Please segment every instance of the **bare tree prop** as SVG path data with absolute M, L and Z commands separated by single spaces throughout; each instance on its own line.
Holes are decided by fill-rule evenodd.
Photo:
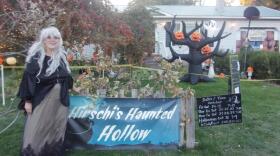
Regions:
M 170 49 L 172 55 L 172 59 L 165 59 L 169 62 L 172 62 L 177 59 L 181 58 L 181 59 L 186 61 L 189 63 L 189 67 L 188 74 L 184 75 L 180 80 L 184 82 L 190 82 L 191 84 L 195 84 L 199 82 L 205 82 L 214 81 L 206 76 L 202 75 L 203 72 L 202 67 L 202 63 L 206 60 L 215 56 L 223 57 L 229 52 L 227 51 L 223 53 L 219 52 L 219 48 L 221 39 L 222 39 L 230 35 L 231 34 L 229 34 L 222 36 L 225 26 L 225 21 L 222 26 L 222 27 L 218 33 L 215 37 L 208 37 L 207 34 L 207 30 L 202 28 L 201 33 L 204 37 L 199 41 L 194 41 L 191 39 L 191 35 L 197 30 L 203 26 L 203 21 L 199 26 L 196 22 L 195 28 L 189 32 L 186 31 L 186 25 L 184 21 L 182 21 L 184 38 L 185 39 L 177 40 L 173 32 L 175 27 L 175 20 L 176 16 L 175 15 L 170 26 L 166 25 L 165 24 L 165 29 L 168 34 L 169 35 L 171 40 L 168 45 Z M 178 45 L 185 45 L 189 47 L 189 54 L 179 54 L 172 48 L 171 43 L 171 42 Z M 205 54 L 201 52 L 201 49 L 208 44 L 213 43 L 217 41 L 217 44 L 213 51 L 209 54 Z

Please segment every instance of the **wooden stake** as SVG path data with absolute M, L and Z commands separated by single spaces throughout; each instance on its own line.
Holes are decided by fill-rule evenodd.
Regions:
M 2 103 L 4 107 L 5 105 L 5 97 L 4 84 L 5 84 L 4 81 L 4 66 L 2 65 L 0 65 L 1 67 L 1 82 L 2 86 L 1 84 L 2 90 Z
M 180 119 L 180 140 L 179 145 L 180 147 L 184 145 L 186 141 L 185 132 L 186 116 L 186 99 L 187 98 L 183 97 L 181 99 L 181 104 Z
M 194 115 L 195 108 L 194 110 L 195 100 L 193 91 L 189 89 L 187 92 L 186 101 L 186 133 L 187 137 L 186 144 L 186 148 L 194 148 L 195 146 L 195 113 Z

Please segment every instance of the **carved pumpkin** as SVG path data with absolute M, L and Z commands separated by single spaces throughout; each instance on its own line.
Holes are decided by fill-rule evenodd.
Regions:
M 202 48 L 201 49 L 202 54 L 208 54 L 212 52 L 212 50 L 210 46 L 208 45 L 206 45 Z
M 195 32 L 191 34 L 191 40 L 197 42 L 199 42 L 201 39 L 201 34 L 199 32 Z
M 175 38 L 178 40 L 183 40 L 184 39 L 184 35 L 183 32 L 175 32 Z

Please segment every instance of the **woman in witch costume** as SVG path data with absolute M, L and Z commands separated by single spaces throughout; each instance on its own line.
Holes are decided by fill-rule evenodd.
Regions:
M 59 30 L 55 27 L 49 27 L 42 30 L 39 39 L 29 48 L 24 74 L 19 88 L 18 95 L 21 99 L 19 106 L 19 108 L 25 111 L 26 120 L 24 130 L 23 140 L 20 155 L 25 156 L 59 156 L 64 155 L 64 150 L 63 145 L 67 121 L 68 116 L 69 96 L 68 90 L 73 88 L 73 80 L 70 74 L 70 69 L 66 57 L 66 53 L 62 45 L 63 42 Z

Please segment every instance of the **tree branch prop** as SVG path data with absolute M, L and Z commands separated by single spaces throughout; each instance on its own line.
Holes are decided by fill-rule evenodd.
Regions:
M 222 36 L 223 32 L 224 31 L 226 22 L 224 20 L 222 27 L 216 37 L 208 37 L 207 34 L 207 30 L 206 32 L 204 31 L 205 32 L 202 31 L 205 38 L 205 39 L 202 40 L 199 44 L 198 48 L 201 48 L 210 43 L 213 43 L 214 42 L 222 39 L 225 38 L 231 34 L 231 33 L 228 34 L 224 36 Z

